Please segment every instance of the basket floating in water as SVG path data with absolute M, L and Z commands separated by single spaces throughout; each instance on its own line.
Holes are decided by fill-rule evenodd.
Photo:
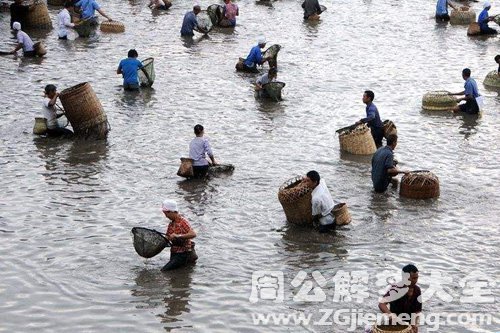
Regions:
M 274 100 L 281 100 L 282 96 L 281 92 L 283 88 L 287 85 L 283 82 L 274 81 L 266 84 L 263 87 L 267 95 L 266 97 L 268 97 Z
M 218 164 L 216 165 L 210 165 L 208 170 L 207 175 L 212 176 L 216 176 L 220 174 L 229 173 L 233 172 L 235 168 L 232 164 Z
M 361 155 L 368 155 L 373 154 L 376 150 L 376 146 L 369 127 L 365 124 L 360 124 L 356 126 L 351 126 L 343 129 L 339 131 L 339 137 L 340 149 L 352 154 Z
M 313 225 L 312 210 L 311 200 L 312 196 L 312 189 L 305 184 L 302 176 L 296 176 L 286 181 L 279 189 L 278 194 L 278 198 L 284 210 L 287 221 L 294 224 L 301 225 Z
M 480 35 L 481 33 L 480 27 L 478 23 L 476 22 L 472 22 L 474 23 L 470 23 L 467 30 L 467 35 L 469 36 L 473 36 Z
M 116 33 L 120 33 L 125 32 L 125 28 L 124 24 L 118 21 L 103 21 L 100 26 L 100 30 L 103 32 Z
M 350 223 L 351 221 L 351 216 L 350 214 L 346 203 L 340 203 L 336 205 L 335 204 L 333 211 L 333 213 L 335 217 L 335 221 L 337 225 L 346 225 Z
M 33 129 L 33 134 L 40 135 L 46 134 L 47 130 L 47 123 L 45 118 L 41 117 L 36 117 L 35 119 L 35 123 Z
M 458 9 L 454 9 L 451 11 L 450 18 L 450 23 L 456 25 L 467 25 L 471 23 L 475 22 L 476 16 L 475 12 L 469 7 L 465 6 L 463 6 Z
M 372 333 L 411 333 L 413 328 L 409 325 L 374 325 L 372 329 Z
M 454 108 L 457 104 L 457 99 L 451 95 L 448 91 L 436 91 L 430 92 L 425 94 L 422 99 L 422 107 L 424 110 L 437 111 L 448 111 Z
M 498 88 L 500 88 L 500 77 L 498 74 L 497 70 L 492 70 L 494 71 L 489 72 L 485 78 L 483 82 L 484 85 L 487 86 Z
M 397 135 L 397 129 L 395 124 L 390 120 L 385 120 L 383 123 L 384 136 L 387 140 L 388 135 Z
M 201 29 L 196 29 L 198 32 L 203 33 L 207 33 L 212 29 L 214 25 L 213 26 L 212 20 L 209 14 L 206 10 L 202 10 L 196 17 L 197 21 L 197 26 Z
M 141 227 L 134 227 L 131 231 L 133 235 L 133 244 L 136 251 L 139 255 L 145 258 L 151 258 L 155 256 L 161 252 L 164 248 L 170 246 L 169 241 L 158 231 L 145 228 Z
M 435 198 L 439 196 L 440 192 L 439 183 L 439 179 L 432 173 L 428 171 L 412 171 L 401 178 L 400 192 L 400 196 L 408 198 L 417 199 L 424 199 Z
M 138 76 L 140 84 L 143 87 L 151 87 L 153 84 L 155 80 L 154 59 L 155 58 L 148 58 L 140 62 L 143 64 L 143 68 L 138 70 Z

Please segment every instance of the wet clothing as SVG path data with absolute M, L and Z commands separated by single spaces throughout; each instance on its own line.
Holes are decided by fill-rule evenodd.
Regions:
M 201 137 L 196 137 L 191 140 L 189 147 L 189 158 L 193 159 L 193 167 L 200 166 L 208 166 L 208 161 L 205 156 L 213 156 L 213 153 L 211 147 L 207 138 Z
M 31 54 L 35 55 L 33 44 L 34 46 L 34 44 L 32 40 L 24 31 L 20 30 L 19 30 L 16 35 L 18 44 L 19 43 L 23 45 L 22 46 L 24 56 L 30 56 Z
M 95 11 L 100 9 L 101 8 L 99 4 L 94 0 L 80 0 L 74 4 L 74 6 L 79 7 L 81 7 L 81 18 L 85 20 L 91 18 L 95 16 Z
M 376 192 L 382 193 L 386 190 L 390 183 L 392 177 L 388 173 L 388 169 L 394 168 L 393 150 L 389 146 L 385 146 L 378 149 L 373 156 L 371 161 L 372 165 L 371 175 L 373 186 Z
M 195 13 L 191 11 L 185 14 L 182 25 L 180 33 L 181 33 L 181 36 L 194 36 L 194 32 L 193 31 L 197 26 L 197 21 Z
M 377 148 L 382 147 L 383 133 L 383 124 L 380 118 L 378 110 L 375 104 L 371 103 L 366 106 L 366 113 L 367 117 L 362 119 L 361 118 L 361 122 L 366 123 L 370 129 Z
M 263 57 L 260 46 L 256 44 L 251 50 L 249 54 L 245 60 L 244 63 L 245 66 L 251 69 L 256 67 L 257 64 L 261 64 L 263 61 Z
M 398 316 L 402 314 L 406 314 L 407 318 L 411 318 L 411 315 L 418 313 L 422 311 L 422 303 L 418 299 L 421 295 L 421 290 L 419 286 L 415 285 L 413 288 L 413 294 L 411 299 L 406 292 L 403 296 L 390 302 L 390 311 Z M 409 287 L 400 287 L 396 285 L 392 285 L 390 289 L 383 297 L 389 297 L 390 292 L 396 293 L 398 289 L 407 288 Z
M 488 11 L 486 8 L 479 14 L 477 21 L 480 27 L 480 33 L 483 34 L 497 34 L 497 31 L 494 29 L 489 27 L 488 24 L 488 20 L 489 16 Z
M 20 4 L 12 3 L 10 6 L 10 13 L 11 17 L 10 24 L 11 28 L 13 28 L 12 26 L 14 22 L 18 22 L 21 24 L 22 29 L 26 26 L 27 17 L 29 12 L 29 6 Z
M 335 220 L 332 213 L 335 204 L 329 191 L 324 180 L 322 178 L 319 183 L 314 189 L 311 194 L 312 216 L 320 215 L 319 220 L 320 225 L 327 225 L 334 224 Z
M 134 88 L 135 86 L 139 87 L 138 74 L 138 70 L 143 67 L 142 63 L 136 58 L 129 57 L 120 61 L 118 68 L 122 72 L 124 89 L 127 86 L 131 86 L 127 88 Z
M 231 2 L 229 3 L 224 5 L 223 8 L 223 13 L 225 18 L 230 22 L 232 26 L 235 26 L 236 24 L 236 18 L 238 11 L 238 6 L 235 4 Z
M 471 114 L 475 114 L 479 113 L 479 107 L 476 101 L 476 97 L 480 96 L 478 89 L 477 84 L 474 79 L 473 79 L 469 77 L 465 82 L 464 87 L 464 94 L 468 97 L 473 97 L 466 100 L 466 103 L 462 104 L 459 105 L 460 110 L 463 112 Z
M 60 39 L 68 38 L 67 37 L 68 31 L 68 27 L 74 27 L 74 25 L 71 21 L 71 17 L 69 11 L 65 8 L 60 11 L 60 12 L 57 17 L 58 21 L 58 28 L 59 26 L 58 35 Z
M 306 19 L 310 16 L 321 13 L 321 8 L 319 4 L 318 0 L 305 0 L 302 5 L 302 7 L 304 10 L 304 19 Z

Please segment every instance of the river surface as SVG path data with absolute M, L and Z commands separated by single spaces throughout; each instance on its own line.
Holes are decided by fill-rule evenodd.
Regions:
M 30 33 L 35 40 L 44 39 L 49 53 L 40 61 L 5 56 L 0 58 L 1 101 L 0 124 L 0 238 L 0 332 L 346 332 L 348 328 L 340 324 L 254 325 L 251 314 L 310 314 L 316 322 L 328 311 L 377 313 L 377 296 L 391 274 L 397 277 L 402 266 L 414 262 L 420 270 L 420 284 L 427 300 L 424 304 L 425 313 L 478 312 L 499 316 L 499 269 L 500 99 L 497 92 L 485 88 L 481 82 L 488 72 L 496 68 L 493 58 L 500 50 L 499 38 L 477 39 L 466 37 L 466 26 L 437 25 L 433 19 L 435 1 L 376 1 L 344 0 L 324 2 L 328 9 L 317 24 L 303 23 L 300 1 L 280 1 L 269 4 L 238 0 L 240 15 L 235 31 L 212 31 L 206 39 L 197 34 L 191 43 L 178 37 L 182 18 L 192 3 L 175 0 L 169 12 L 152 13 L 145 0 L 127 1 L 110 0 L 101 4 L 109 16 L 126 24 L 125 34 L 99 34 L 93 39 L 80 39 L 73 31 L 68 42 L 57 40 L 57 30 Z M 395 121 L 400 139 L 395 153 L 402 169 L 430 169 L 440 178 L 441 196 L 435 200 L 420 201 L 401 199 L 395 188 L 382 195 L 372 192 L 369 159 L 341 154 L 335 130 L 364 117 L 363 90 L 372 89 L 381 117 Z M 106 142 L 89 143 L 37 138 L 31 133 L 35 116 L 40 116 L 44 85 L 52 83 L 63 89 L 88 80 L 104 106 L 112 129 Z M 315 231 L 289 226 L 277 197 L 278 187 L 289 178 L 316 168 L 337 200 L 347 202 L 354 222 L 330 235 L 318 235 Z M 153 259 L 144 260 L 133 251 L 130 229 L 137 225 L 164 231 L 167 223 L 159 208 L 164 198 L 173 198 L 199 235 L 196 239 L 199 260 L 196 266 L 165 274 L 159 270 L 168 260 L 168 249 Z M 283 102 L 256 101 L 253 92 L 254 75 L 235 73 L 234 66 L 239 57 L 245 57 L 259 35 L 265 35 L 269 45 L 280 44 L 278 80 L 286 82 Z M 202 123 L 219 161 L 235 164 L 234 174 L 199 182 L 187 182 L 176 176 L 180 156 L 186 156 L 194 124 Z M 469 66 L 487 103 L 481 118 L 421 110 L 421 96 L 429 90 L 463 91 L 462 69 Z M 130 48 L 136 48 L 140 59 L 155 57 L 156 75 L 153 89 L 136 94 L 123 93 L 116 66 Z M 252 273 L 265 270 L 279 279 L 274 300 L 271 290 L 252 299 Z M 498 323 L 443 326 L 438 332 L 491 332 L 499 330 Z M 303 286 L 300 271 L 307 273 L 306 281 L 319 289 L 319 301 L 293 300 Z M 0 21 L 3 50 L 13 46 L 8 27 L 9 15 L 2 13 Z M 466 303 L 467 294 L 476 282 L 483 281 L 479 293 L 493 298 Z M 355 296 L 342 299 L 342 280 Z M 49 8 L 54 23 L 59 8 Z M 312 278 L 315 270 L 326 280 Z M 482 4 L 471 3 L 478 14 Z M 430 331 L 428 324 L 419 331 Z M 494 5 L 491 14 L 500 12 Z

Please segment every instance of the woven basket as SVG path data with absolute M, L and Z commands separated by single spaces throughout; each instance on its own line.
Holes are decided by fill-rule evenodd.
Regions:
M 336 205 L 335 204 L 333 211 L 332 211 L 335 217 L 336 223 L 338 225 L 346 225 L 350 223 L 351 221 L 351 216 L 350 214 L 346 203 L 340 203 Z
M 53 6 L 64 6 L 64 4 L 66 0 L 47 0 L 47 4 Z
M 125 32 L 125 28 L 124 24 L 118 21 L 105 21 L 100 24 L 100 29 L 102 32 L 115 33 L 120 33 Z
M 496 73 L 498 73 L 497 70 L 492 70 L 494 71 L 489 72 L 485 78 L 483 82 L 484 85 L 487 86 L 498 88 L 500 88 L 500 76 Z
M 422 107 L 424 110 L 437 111 L 448 111 L 452 109 L 457 105 L 457 101 L 455 97 L 451 96 L 448 91 L 436 91 L 430 92 L 425 94 L 422 99 Z
M 456 25 L 467 25 L 471 23 L 475 22 L 476 16 L 475 12 L 469 7 L 465 6 L 461 6 L 458 10 L 453 9 L 451 12 L 450 17 L 450 23 Z
M 36 117 L 35 119 L 35 123 L 33 129 L 33 134 L 40 135 L 42 135 L 46 133 L 47 131 L 47 123 L 45 118 L 41 117 Z
M 194 176 L 193 165 L 193 159 L 189 158 L 180 158 L 181 162 L 181 164 L 177 172 L 177 175 L 181 177 L 190 178 Z
M 372 333 L 411 333 L 412 329 L 410 325 L 374 325 L 372 329 Z
M 42 42 L 36 42 L 33 46 L 35 52 L 37 56 L 41 57 L 45 55 L 46 55 L 47 52 L 45 46 Z
M 304 184 L 302 176 L 297 176 L 290 179 L 283 184 L 279 189 L 278 194 L 278 198 L 283 208 L 288 222 L 299 225 L 312 225 L 313 220 L 312 217 L 312 212 L 311 197 L 312 189 Z
M 281 92 L 283 88 L 287 85 L 283 82 L 274 81 L 266 84 L 263 87 L 270 99 L 281 100 L 282 96 Z
M 474 23 L 470 23 L 467 30 L 467 35 L 469 36 L 473 36 L 480 35 L 481 32 L 479 24 L 476 22 L 472 22 Z
M 64 90 L 60 93 L 59 97 L 63 106 L 66 115 L 74 130 L 75 135 L 87 138 L 104 139 L 106 138 L 109 130 L 109 126 L 106 115 L 100 102 L 88 81 Z
M 405 174 L 401 179 L 400 192 L 400 196 L 408 198 L 417 199 L 426 199 L 438 197 L 440 193 L 439 184 L 439 179 L 432 173 L 428 171 L 415 171 Z
M 339 140 L 341 149 L 352 154 L 361 155 L 368 155 L 373 154 L 376 150 L 376 146 L 370 130 L 366 124 L 361 124 L 351 129 L 346 129 L 339 132 Z
M 395 124 L 390 120 L 385 120 L 383 123 L 384 138 L 385 136 L 386 140 L 388 136 L 391 135 L 397 135 L 397 129 Z
M 33 10 L 29 11 L 27 16 L 26 25 L 28 28 L 45 29 L 52 29 L 52 22 L 50 18 L 47 5 L 42 2 L 35 5 Z

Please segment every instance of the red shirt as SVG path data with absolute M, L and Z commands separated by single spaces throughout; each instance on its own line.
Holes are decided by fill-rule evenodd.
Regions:
M 169 223 L 166 234 L 168 237 L 174 234 L 182 235 L 188 233 L 191 229 L 190 225 L 189 225 L 188 221 L 179 215 L 177 219 Z M 177 238 L 172 241 L 171 253 L 181 253 L 190 251 L 192 246 L 190 239 L 183 239 Z

